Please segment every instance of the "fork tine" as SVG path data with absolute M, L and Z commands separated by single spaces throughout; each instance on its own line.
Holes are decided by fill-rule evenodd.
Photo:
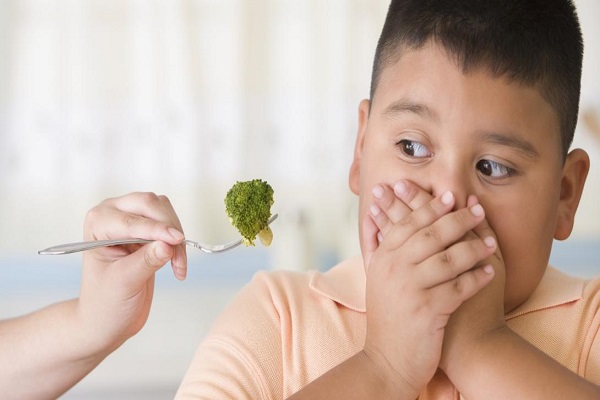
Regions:
M 204 252 L 209 253 L 217 253 L 227 251 L 236 247 L 243 243 L 241 239 L 236 241 L 225 244 L 217 245 L 213 245 L 200 243 L 189 240 L 184 240 L 183 243 L 187 245 L 198 249 Z M 278 216 L 277 213 L 271 216 L 268 221 L 269 226 Z
M 188 246 L 196 248 L 204 252 L 209 253 L 217 253 L 229 250 L 239 246 L 242 242 L 241 238 L 240 240 L 226 244 L 216 245 L 203 244 L 191 241 L 192 240 L 184 240 L 183 243 Z

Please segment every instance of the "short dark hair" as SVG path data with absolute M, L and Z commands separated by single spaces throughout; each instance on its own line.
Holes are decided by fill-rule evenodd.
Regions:
M 403 50 L 417 50 L 431 40 L 443 46 L 465 73 L 483 67 L 494 76 L 501 77 L 532 87 L 536 87 L 557 113 L 560 125 L 563 156 L 567 154 L 572 142 L 578 116 L 583 52 L 583 40 L 576 10 L 571 0 L 392 0 L 376 50 L 371 82 L 371 98 L 373 100 L 382 71 L 392 63 L 398 60 Z

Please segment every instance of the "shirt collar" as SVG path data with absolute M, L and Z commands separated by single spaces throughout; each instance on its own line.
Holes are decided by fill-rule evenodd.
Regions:
M 360 312 L 365 312 L 366 308 L 365 304 L 366 280 L 365 271 L 363 265 L 362 257 L 356 256 L 343 261 L 326 272 L 315 272 L 312 276 L 309 283 L 309 287 L 316 292 L 350 309 Z
M 538 286 L 527 301 L 506 315 L 507 320 L 529 313 L 540 310 L 559 306 L 574 302 L 582 299 L 586 280 L 579 278 L 570 276 L 550 266 L 548 266 L 543 277 Z
M 310 280 L 309 287 L 316 292 L 348 308 L 358 312 L 366 312 L 365 298 L 366 278 L 362 259 L 359 255 L 343 261 L 326 272 L 314 272 Z M 585 280 L 570 276 L 554 268 L 549 266 L 536 290 L 527 301 L 506 316 L 507 320 L 532 312 L 567 304 L 582 299 L 585 284 Z

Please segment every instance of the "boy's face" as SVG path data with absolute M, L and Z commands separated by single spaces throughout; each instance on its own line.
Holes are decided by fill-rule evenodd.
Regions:
M 359 111 L 359 129 L 354 159 L 350 173 L 350 187 L 360 198 L 359 214 L 361 222 L 368 213 L 373 185 L 380 183 L 393 184 L 401 179 L 410 180 L 435 196 L 451 189 L 457 200 L 457 207 L 464 207 L 468 196 L 475 194 L 485 210 L 488 222 L 496 233 L 507 271 L 505 306 L 507 312 L 524 302 L 536 287 L 545 272 L 554 236 L 564 240 L 570 233 L 574 211 L 563 205 L 566 191 L 578 190 L 577 203 L 582 189 L 565 187 L 564 171 L 560 148 L 559 124 L 556 113 L 535 89 L 492 76 L 483 70 L 476 70 L 465 75 L 441 47 L 429 42 L 421 50 L 404 52 L 398 61 L 383 70 L 372 104 L 362 101 Z

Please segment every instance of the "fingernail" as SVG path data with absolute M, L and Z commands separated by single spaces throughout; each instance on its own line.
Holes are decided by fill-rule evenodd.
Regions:
M 484 215 L 484 211 L 481 205 L 479 204 L 473 205 L 470 209 L 471 212 L 474 216 L 479 217 Z
M 493 236 L 489 236 L 485 238 L 484 237 L 484 241 L 483 239 L 485 245 L 490 248 L 495 247 L 496 243 L 496 241 Z
M 403 181 L 398 181 L 394 186 L 394 191 L 396 195 L 401 196 L 406 194 L 408 189 L 407 184 Z
M 447 191 L 442 195 L 441 200 L 443 204 L 448 205 L 452 203 L 454 198 L 453 194 L 451 191 Z
M 488 274 L 492 274 L 494 272 L 494 268 L 490 265 L 487 265 L 482 268 L 484 272 Z
M 174 228 L 169 228 L 168 230 L 171 236 L 176 240 L 180 240 L 184 238 L 184 234 Z
M 176 279 L 183 281 L 185 278 L 185 274 L 183 273 L 183 269 L 179 268 L 176 268 L 175 273 Z
M 372 190 L 372 194 L 375 198 L 380 199 L 383 197 L 384 191 L 383 187 L 379 185 L 375 185 Z
M 377 205 L 373 204 L 370 207 L 370 211 L 371 215 L 376 216 L 381 212 L 381 210 Z

